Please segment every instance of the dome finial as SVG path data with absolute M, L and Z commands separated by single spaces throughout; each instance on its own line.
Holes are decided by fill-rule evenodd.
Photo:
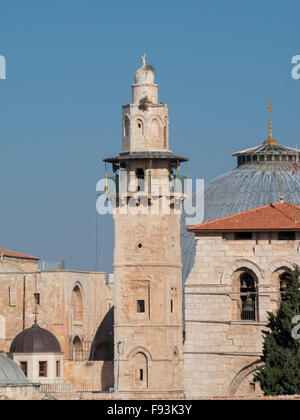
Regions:
M 273 140 L 272 131 L 272 106 L 271 99 L 270 99 L 268 107 L 269 113 L 269 136 L 267 140 L 262 144 L 267 145 L 277 145 L 278 143 L 274 138 Z
M 146 55 L 144 52 L 141 57 L 142 59 L 143 65 L 142 66 L 143 68 L 146 67 Z

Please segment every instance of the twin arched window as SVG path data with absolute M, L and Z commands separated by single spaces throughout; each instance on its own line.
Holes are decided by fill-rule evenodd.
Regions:
M 258 313 L 259 308 L 258 279 L 253 271 L 245 267 L 246 268 L 241 268 L 234 273 L 233 278 L 233 296 L 232 300 L 233 304 L 233 312 L 232 314 L 233 320 L 257 321 L 259 320 Z M 272 310 L 276 311 L 280 305 L 280 301 L 284 295 L 287 282 L 290 277 L 290 270 L 283 267 L 274 272 L 271 278 L 271 282 L 270 297 L 272 305 Z

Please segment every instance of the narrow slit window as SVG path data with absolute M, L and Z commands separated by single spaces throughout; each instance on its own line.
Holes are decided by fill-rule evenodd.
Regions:
M 171 313 L 173 313 L 174 309 L 174 308 L 173 304 L 174 306 L 173 301 L 172 299 L 170 302 L 171 309 Z
M 59 378 L 60 378 L 61 374 L 60 371 L 60 361 L 56 361 L 56 377 Z
M 36 305 L 40 305 L 40 294 L 38 293 L 34 293 L 35 303 Z
M 144 313 L 145 311 L 145 301 L 143 300 L 138 300 L 137 303 L 137 312 L 140 313 Z
M 144 374 L 143 369 L 140 369 L 139 372 L 139 377 L 140 381 L 143 381 L 144 378 Z

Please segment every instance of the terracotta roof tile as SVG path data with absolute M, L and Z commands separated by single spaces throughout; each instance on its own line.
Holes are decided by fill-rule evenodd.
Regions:
M 0 255 L 2 255 L 8 257 L 24 259 L 39 260 L 39 258 L 37 257 L 26 254 L 21 253 L 5 249 L 1 248 L 0 249 Z
M 291 231 L 300 231 L 300 206 L 285 202 L 277 202 L 232 215 L 210 221 L 197 225 L 188 227 L 188 231 L 192 232 L 205 231 L 219 231 L 230 232 L 239 231 Z

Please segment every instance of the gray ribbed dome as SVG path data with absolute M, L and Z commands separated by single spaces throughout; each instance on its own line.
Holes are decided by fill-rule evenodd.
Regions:
M 7 385 L 27 385 L 30 383 L 29 382 L 24 375 L 18 364 L 13 361 L 13 360 L 2 354 L 0 354 L 0 386 Z
M 300 170 L 293 175 L 294 166 L 296 161 L 300 161 L 299 155 L 300 151 L 286 146 L 274 145 L 276 146 L 260 146 L 239 152 L 232 155 L 237 157 L 239 167 L 218 177 L 207 184 L 204 189 L 204 221 L 212 220 L 268 204 L 272 202 L 278 202 L 282 196 L 284 201 L 300 205 Z M 194 263 L 195 247 L 194 235 L 186 232 L 185 217 L 183 216 L 181 233 L 183 272 L 183 281 L 185 281 Z M 201 223 L 200 219 L 197 223 Z
M 300 176 L 299 172 L 292 176 L 293 164 L 288 162 L 272 162 L 274 163 L 256 164 L 245 164 L 215 179 L 207 184 L 205 188 L 205 221 L 211 220 L 244 211 L 274 202 L 278 202 L 282 196 L 285 201 L 300 205 Z
M 47 330 L 40 327 L 36 323 L 30 328 L 25 330 L 18 334 L 13 341 L 10 348 L 10 353 L 61 353 L 61 348 L 59 342 L 53 334 Z

